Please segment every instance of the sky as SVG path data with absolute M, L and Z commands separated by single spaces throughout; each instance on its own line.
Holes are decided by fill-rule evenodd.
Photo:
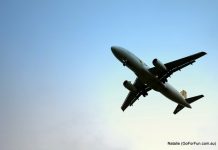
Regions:
M 0 84 L 0 150 L 61 150 L 84 150 L 88 149 L 99 150 L 103 149 L 114 150 L 138 150 L 153 149 L 176 150 L 181 148 L 185 150 L 198 149 L 217 149 L 217 146 L 173 146 L 166 143 L 171 142 L 218 142 L 218 121 L 217 102 L 218 50 L 218 28 L 218 2 L 214 0 L 191 0 L 175 1 L 171 0 L 161 1 L 130 1 L 118 0 L 105 1 L 95 0 L 91 1 L 79 0 L 67 1 L 45 0 L 29 1 L 25 0 L 15 1 L 11 0 L 7 1 L 2 0 L 0 4 Z M 134 105 L 123 112 L 120 108 L 128 92 L 122 85 L 124 80 L 134 81 L 136 77 L 129 69 L 124 67 L 113 55 L 110 49 L 112 45 L 122 46 L 132 52 L 151 67 L 153 58 L 158 58 L 161 62 L 166 63 L 204 50 L 208 54 L 201 58 L 194 64 L 173 75 L 168 82 L 179 91 L 185 89 L 190 97 L 204 93 L 204 98 L 192 104 L 192 109 L 185 109 L 176 115 L 173 114 L 176 104 L 155 91 L 150 91 L 146 98 L 141 97 Z

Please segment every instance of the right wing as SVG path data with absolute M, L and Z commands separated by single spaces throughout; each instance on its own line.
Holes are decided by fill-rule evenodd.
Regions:
M 207 53 L 205 52 L 201 52 L 194 54 L 177 60 L 164 64 L 166 67 L 168 71 L 166 72 L 161 72 L 155 67 L 149 69 L 149 70 L 152 74 L 157 75 L 162 82 L 166 82 L 168 77 L 169 77 L 175 72 L 182 69 L 187 66 L 194 63 L 196 60 L 197 59 L 205 55 Z
M 122 110 L 124 111 L 128 106 L 132 106 L 133 104 L 141 95 L 146 96 L 148 91 L 152 90 L 151 89 L 151 88 L 145 85 L 137 78 L 134 83 L 133 86 L 134 84 L 134 86 L 137 90 L 137 92 L 134 92 L 130 91 L 121 107 Z

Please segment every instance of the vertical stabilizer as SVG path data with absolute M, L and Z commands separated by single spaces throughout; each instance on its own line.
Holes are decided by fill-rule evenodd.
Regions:
M 184 90 L 183 90 L 179 93 L 186 99 L 187 99 L 187 92 Z

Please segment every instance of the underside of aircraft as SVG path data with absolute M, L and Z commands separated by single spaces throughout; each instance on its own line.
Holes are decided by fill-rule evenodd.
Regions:
M 201 52 L 173 61 L 164 64 L 159 59 L 154 59 L 152 63 L 153 63 L 154 67 L 150 68 L 142 61 L 132 53 L 125 49 L 121 47 L 115 46 L 111 47 L 112 52 L 117 59 L 124 65 L 122 66 L 126 66 L 134 72 L 137 77 L 133 84 L 127 80 L 123 82 L 124 87 L 130 91 L 121 107 L 123 111 L 129 106 L 132 106 L 135 101 L 141 96 L 147 96 L 150 90 L 154 90 L 160 93 L 169 99 L 177 103 L 178 104 L 175 110 L 174 109 L 174 114 L 176 114 L 184 108 L 184 107 L 191 108 L 190 104 L 205 96 L 200 95 L 188 98 L 187 97 L 186 91 L 179 92 L 173 87 L 169 84 L 167 78 L 171 76 L 175 72 L 182 69 L 187 66 L 194 63 L 197 59 L 207 54 L 205 52 Z

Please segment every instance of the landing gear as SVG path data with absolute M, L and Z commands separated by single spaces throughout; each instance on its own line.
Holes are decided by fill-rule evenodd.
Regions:
M 167 81 L 169 80 L 165 79 L 161 81 L 164 83 L 169 82 Z
M 149 94 L 147 92 L 143 91 L 142 93 L 143 97 L 147 96 Z
M 127 60 L 123 60 L 123 66 L 126 66 L 127 64 Z

